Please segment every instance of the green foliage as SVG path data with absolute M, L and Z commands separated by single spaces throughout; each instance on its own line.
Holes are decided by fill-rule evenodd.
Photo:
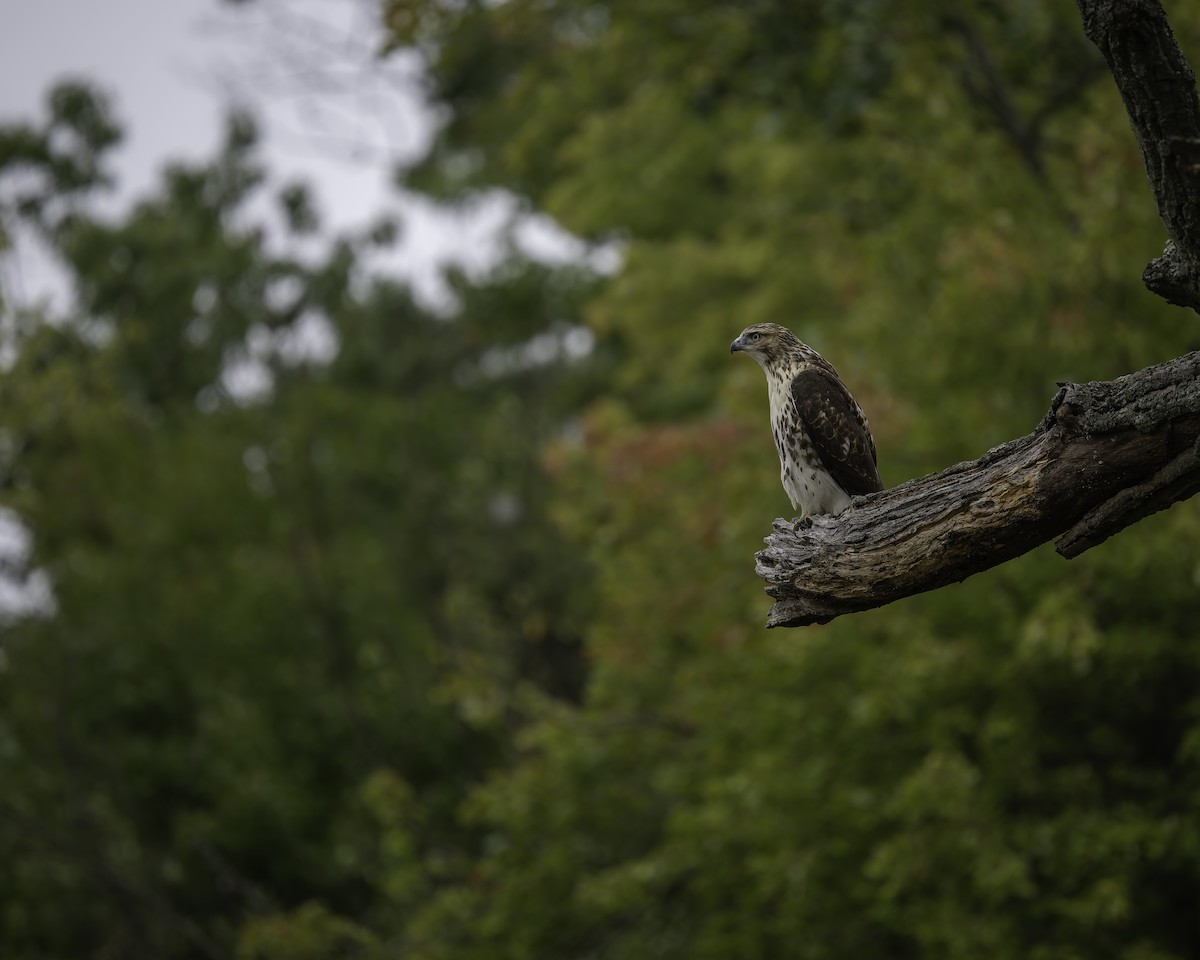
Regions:
M 532 684 L 564 696 L 578 696 L 581 671 L 573 609 L 586 573 L 544 514 L 549 481 L 537 467 L 538 451 L 592 382 L 583 362 L 489 366 L 489 357 L 541 335 L 558 342 L 592 282 L 586 275 L 511 262 L 502 276 L 462 293 L 460 316 L 448 321 L 423 312 L 404 288 L 358 276 L 363 240 L 341 240 L 316 257 L 275 253 L 248 209 L 262 189 L 250 126 L 238 119 L 222 155 L 209 165 L 169 170 L 159 192 L 117 222 L 93 218 L 82 203 L 69 223 L 38 222 L 62 253 L 79 302 L 73 315 L 28 331 L 2 384 L 3 504 L 31 528 L 35 546 L 29 565 L 50 574 L 57 611 L 10 624 L 3 641 L 0 777 L 7 784 L 0 819 L 0 938 L 6 956 L 214 955 L 239 942 L 247 956 L 279 956 L 295 925 L 296 955 L 326 956 L 343 940 L 362 950 L 369 939 L 341 916 L 377 921 L 424 891 L 426 858 L 461 847 L 456 810 L 472 784 L 504 754 L 522 690 Z M 329 364 L 299 360 L 286 339 L 314 317 L 326 322 L 342 348 Z M 232 394 L 231 366 L 255 358 L 274 385 L 266 393 Z M 311 231 L 314 216 L 294 189 L 283 196 L 295 230 Z M 53 139 L 55 122 L 25 138 Z M 83 157 L 71 170 L 103 163 L 99 155 Z M 39 167 L 54 190 L 56 167 Z M 259 916 L 239 936 L 241 917 Z
M 582 446 L 561 450 L 560 522 L 593 557 L 601 612 L 587 632 L 593 667 L 583 711 L 550 711 L 526 736 L 521 766 L 494 779 L 471 808 L 490 836 L 471 879 L 436 898 L 425 920 L 448 939 L 432 957 L 1184 956 L 1193 950 L 1191 927 L 1162 903 L 1180 904 L 1191 884 L 1197 771 L 1184 746 L 1194 736 L 1199 672 L 1187 622 L 1197 611 L 1187 546 L 1198 522 L 1194 507 L 1178 508 L 1069 568 L 1040 553 L 967 584 L 795 636 L 763 638 L 748 559 L 771 514 L 782 510 L 757 368 L 729 365 L 723 347 L 743 325 L 767 319 L 791 324 L 835 361 L 871 414 L 888 482 L 940 467 L 1032 428 L 1061 380 L 1111 377 L 1195 346 L 1176 315 L 1137 284 L 1138 267 L 1159 250 L 1161 231 L 1118 100 L 1068 8 L 841 6 L 519 3 L 498 5 L 391 4 L 398 40 L 422 45 L 450 122 L 412 182 L 451 194 L 495 183 L 523 192 L 582 235 L 623 238 L 623 270 L 587 306 L 591 326 L 622 358 L 608 397 L 588 412 Z M 1176 13 L 1181 37 L 1195 41 L 1197 22 Z
M 31 528 L 34 565 L 53 577 L 56 610 L 6 628 L 0 697 L 0 943 L 6 956 L 418 957 L 422 960 L 848 957 L 1183 958 L 1198 951 L 1191 911 L 1200 860 L 1200 653 L 1195 646 L 1198 509 L 1187 503 L 1067 565 L 1045 549 L 960 585 L 807 631 L 767 635 L 751 557 L 772 516 L 784 510 L 758 369 L 725 353 L 740 328 L 760 319 L 788 323 L 836 363 L 870 414 L 887 483 L 944 466 L 1033 428 L 1061 379 L 1108 378 L 1196 346 L 1192 328 L 1138 285 L 1139 266 L 1161 249 L 1161 230 L 1119 102 L 1067 5 L 855 4 L 392 0 L 383 10 L 396 46 L 419 46 L 447 123 L 407 182 L 444 198 L 507 187 L 586 238 L 619 240 L 623 265 L 610 280 L 513 259 L 480 283 L 450 277 L 460 308 L 451 320 L 428 316 L 402 287 L 363 276 L 362 252 L 393 235 L 386 223 L 302 257 L 296 244 L 322 236 L 314 202 L 298 184 L 278 196 L 286 242 L 270 242 L 248 211 L 265 188 L 248 123 L 237 120 L 215 162 L 169 171 L 157 193 L 116 223 L 87 212 L 116 128 L 95 97 L 60 94 L 45 126 L 0 134 L 0 177 L 33 169 L 40 200 L 5 206 L 2 223 L 35 222 L 66 260 L 79 298 L 72 316 L 22 327 L 0 400 L 0 502 Z M 317 317 L 339 344 L 328 363 L 289 354 L 287 336 Z M 231 369 L 254 353 L 273 385 L 251 398 L 231 392 Z M 582 322 L 597 339 L 586 359 L 568 359 L 565 338 Z M 1200 48 L 1200 19 L 1170 12 L 1185 48 Z M 83 133 L 69 150 L 52 132 L 66 117 Z
M 235 955 L 238 960 L 323 960 L 330 957 L 361 958 L 376 956 L 377 942 L 369 932 L 334 914 L 317 902 L 308 902 L 283 917 L 272 917 L 250 921 L 243 932 Z

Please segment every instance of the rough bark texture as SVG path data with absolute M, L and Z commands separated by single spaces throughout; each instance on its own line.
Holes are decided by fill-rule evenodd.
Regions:
M 757 570 L 775 601 L 768 626 L 796 626 L 817 623 L 951 583 L 1004 562 L 1060 535 L 1059 552 L 1073 557 L 1134 522 L 1200 490 L 1200 353 L 1194 353 L 1113 381 L 1063 385 L 1042 423 L 1029 435 L 990 450 L 983 457 L 859 500 L 841 517 L 814 517 L 811 523 L 777 520 L 767 547 L 757 555 Z
M 1164 11 L 1155 0 L 1078 0 L 1085 33 L 1102 53 L 1120 92 L 1142 152 L 1148 178 L 1169 239 L 1163 254 L 1148 265 L 1142 278 L 1148 288 L 1170 302 L 1200 310 L 1200 106 L 1194 74 L 1175 41 Z
M 1044 420 L 1031 434 L 988 451 L 983 457 L 857 501 L 841 517 L 816 517 L 800 525 L 778 519 L 756 566 L 775 602 L 768 618 L 768 626 L 797 626 L 821 622 L 955 582 L 1026 552 L 1058 536 L 1058 553 L 1072 558 L 1149 515 L 1200 492 L 1200 353 L 1193 353 L 1109 382 L 1063 385 Z M 1164 254 L 1145 268 L 1144 283 L 1168 301 L 1200 311 L 1200 105 L 1193 72 L 1179 50 L 1162 9 L 1155 0 L 1078 0 L 1085 32 L 1101 51 L 1120 91 L 1143 154 L 1149 181 L 1169 238 Z

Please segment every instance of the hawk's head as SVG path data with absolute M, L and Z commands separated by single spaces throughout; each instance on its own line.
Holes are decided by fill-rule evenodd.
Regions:
M 805 359 L 812 351 L 787 328 L 775 323 L 759 323 L 748 326 L 730 346 L 730 353 L 745 352 L 754 359 L 767 371 Z

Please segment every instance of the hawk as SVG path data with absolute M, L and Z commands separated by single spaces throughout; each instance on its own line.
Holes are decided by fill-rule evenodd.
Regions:
M 748 326 L 730 346 L 730 353 L 743 352 L 755 359 L 765 372 L 768 385 L 772 430 L 781 465 L 781 481 L 794 507 L 805 516 L 842 513 L 854 497 L 884 489 L 877 469 L 875 445 L 863 412 L 831 364 L 784 326 L 772 323 L 761 323 Z

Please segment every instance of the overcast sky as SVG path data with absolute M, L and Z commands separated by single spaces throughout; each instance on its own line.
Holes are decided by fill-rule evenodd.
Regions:
M 316 183 L 319 208 L 331 226 L 350 229 L 389 211 L 399 213 L 404 230 L 394 269 L 410 276 L 428 298 L 438 297 L 435 264 L 451 258 L 481 267 L 496 250 L 490 238 L 510 207 L 498 201 L 468 214 L 452 217 L 415 198 L 399 197 L 389 185 L 397 161 L 417 155 L 428 141 L 433 121 L 420 96 L 414 59 L 373 57 L 379 38 L 374 19 L 376 0 L 264 0 L 234 5 L 212 0 L 4 0 L 0 5 L 0 122 L 36 118 L 50 84 L 67 75 L 93 80 L 111 97 L 127 135 L 117 155 L 118 199 L 122 203 L 150 189 L 166 159 L 209 157 L 219 144 L 223 118 L 233 103 L 249 104 L 261 119 L 267 165 L 277 181 L 299 177 Z M 562 256 L 575 249 L 543 221 L 521 231 L 521 238 L 537 253 Z M 38 264 L 26 257 L 21 264 L 23 285 L 35 288 L 47 282 Z
M 34 119 L 50 83 L 68 74 L 93 79 L 116 97 L 119 112 L 131 129 L 120 161 L 123 178 L 144 188 L 161 159 L 168 155 L 198 155 L 215 144 L 221 110 L 216 97 L 207 94 L 189 73 L 199 70 L 205 58 L 204 46 L 198 39 L 194 24 L 214 4 L 213 0 L 106 0 L 100 3 L 83 0 L 7 0 L 0 9 L 0 119 Z
M 110 96 L 126 135 L 114 158 L 119 187 L 111 203 L 118 210 L 152 189 L 167 160 L 208 158 L 219 147 L 225 115 L 235 103 L 250 106 L 260 119 L 266 165 L 276 183 L 298 178 L 312 182 L 327 225 L 349 230 L 391 211 L 402 224 L 402 248 L 381 267 L 409 276 L 428 302 L 444 302 L 435 265 L 450 259 L 479 268 L 495 255 L 494 232 L 511 206 L 500 200 L 455 217 L 415 198 L 399 196 L 390 184 L 397 161 L 416 156 L 428 141 L 433 121 L 421 98 L 414 59 L 373 57 L 379 39 L 373 16 L 377 0 L 261 0 L 238 6 L 213 0 L 0 0 L 0 123 L 38 120 L 49 87 L 64 76 L 88 79 Z M 54 610 L 51 586 L 42 571 L 19 577 L 31 545 L 29 533 L 9 511 L 0 511 L 0 617 Z M 0 264 L 10 307 L 17 301 L 67 301 L 66 284 L 48 259 L 24 242 L 18 255 Z M 579 250 L 545 221 L 536 221 L 520 233 L 532 251 L 557 257 Z M 253 367 L 241 373 L 242 391 L 252 393 L 257 380 Z
M 374 19 L 379 0 L 261 0 L 233 5 L 214 0 L 0 0 L 0 123 L 38 120 L 49 88 L 63 77 L 81 78 L 96 84 L 110 97 L 126 136 L 115 154 L 116 192 L 105 208 L 120 209 L 152 190 L 166 161 L 210 158 L 220 144 L 224 118 L 234 104 L 250 107 L 261 123 L 265 164 L 276 184 L 300 178 L 312 183 L 327 226 L 347 231 L 388 213 L 398 216 L 402 228 L 400 249 L 378 268 L 408 277 L 428 304 L 449 306 L 436 267 L 447 260 L 482 270 L 498 254 L 497 231 L 516 207 L 500 195 L 454 216 L 418 198 L 399 194 L 391 185 L 397 163 L 421 154 L 435 123 L 420 94 L 419 66 L 413 57 L 375 58 L 380 38 Z M 22 582 L 9 574 L 22 569 L 31 545 L 29 533 L 9 511 L 0 511 L 0 616 L 54 610 L 50 582 L 38 570 Z M 69 302 L 65 278 L 31 244 L 18 238 L 18 253 L 0 260 L 0 277 L 10 306 L 33 301 Z M 583 248 L 544 218 L 524 218 L 515 238 L 528 253 L 548 259 L 582 256 Z M 264 369 L 251 360 L 226 370 L 227 387 L 251 395 L 264 384 Z M 592 256 L 601 269 L 615 269 L 618 257 L 611 248 Z M 321 353 L 320 331 L 298 339 Z M 591 338 L 583 339 L 569 350 L 586 350 Z

